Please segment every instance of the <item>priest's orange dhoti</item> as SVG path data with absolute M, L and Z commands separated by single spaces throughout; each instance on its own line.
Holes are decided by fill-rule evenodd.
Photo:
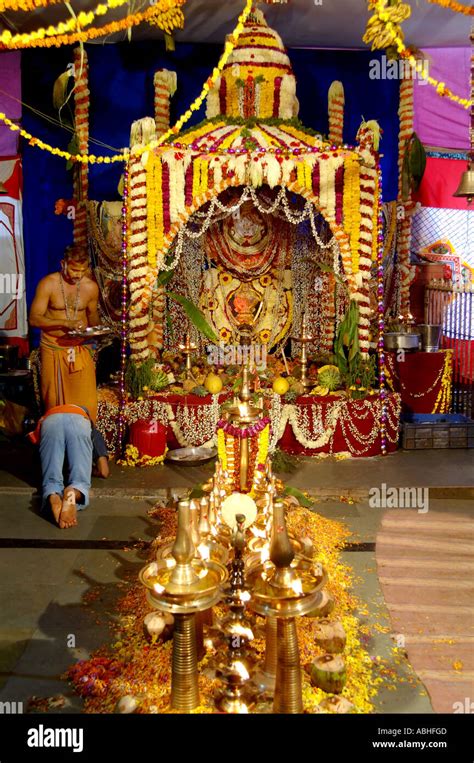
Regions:
M 43 333 L 40 344 L 41 362 L 41 394 L 46 410 L 59 405 L 72 404 L 86 407 L 91 419 L 95 424 L 97 416 L 97 396 L 95 368 L 91 352 L 87 347 L 68 338 L 51 336 Z

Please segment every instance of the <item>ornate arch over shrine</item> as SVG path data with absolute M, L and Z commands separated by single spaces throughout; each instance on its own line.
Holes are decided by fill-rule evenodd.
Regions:
M 213 204 L 225 189 L 237 186 L 259 189 L 264 185 L 298 194 L 307 201 L 307 214 L 311 220 L 310 208 L 318 210 L 327 222 L 338 244 L 350 295 L 359 304 L 359 339 L 361 351 L 367 353 L 370 304 L 368 287 L 372 262 L 377 253 L 378 181 L 378 158 L 374 146 L 374 135 L 366 124 L 359 131 L 357 145 L 351 146 L 332 143 L 302 125 L 297 119 L 296 83 L 287 54 L 277 33 L 268 28 L 262 14 L 257 12 L 251 15 L 223 74 L 209 94 L 206 121 L 178 135 L 155 151 L 131 162 L 131 207 L 132 233 L 129 257 L 130 305 L 130 344 L 136 360 L 146 359 L 153 343 L 161 343 L 165 301 L 162 291 L 155 287 L 158 274 L 176 265 L 170 255 L 172 245 L 182 235 L 190 218 L 206 204 Z M 285 191 L 281 203 L 289 205 Z M 135 143 L 145 142 L 143 135 Z

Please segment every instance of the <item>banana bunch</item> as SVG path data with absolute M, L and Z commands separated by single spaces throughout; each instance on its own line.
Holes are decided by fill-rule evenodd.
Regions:
M 175 29 L 184 29 L 184 15 L 181 9 L 174 5 L 170 7 L 160 11 L 148 22 L 158 27 L 166 34 L 171 35 Z
M 397 0 L 396 4 L 386 7 L 380 7 L 385 6 L 385 2 L 376 4 L 374 13 L 367 23 L 367 27 L 363 39 L 366 44 L 372 44 L 371 50 L 386 48 L 393 44 L 395 35 L 403 41 L 404 35 L 400 24 L 411 16 L 411 7 L 406 3 L 401 2 Z M 391 26 L 387 27 L 390 22 Z

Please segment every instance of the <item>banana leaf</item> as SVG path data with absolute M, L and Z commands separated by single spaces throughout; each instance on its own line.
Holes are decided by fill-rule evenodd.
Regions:
M 410 198 L 412 192 L 416 192 L 420 186 L 426 166 L 426 153 L 423 145 L 414 131 L 409 139 L 407 139 L 402 170 L 402 197 L 405 202 Z
M 334 347 L 336 359 L 336 363 L 340 372 L 345 375 L 348 371 L 349 367 L 360 352 L 358 334 L 358 316 L 359 310 L 356 302 L 352 299 L 347 312 L 339 326 Z M 346 358 L 345 346 L 349 350 Z
M 296 488 L 288 486 L 284 490 L 284 495 L 290 495 L 294 497 L 299 501 L 300 505 L 306 508 L 310 508 L 314 505 L 314 500 L 308 499 L 301 491 Z
M 181 295 L 171 292 L 167 292 L 167 296 L 175 301 L 182 306 L 187 316 L 200 333 L 202 333 L 206 338 L 217 344 L 219 340 L 211 327 L 206 320 L 202 312 L 189 300 Z
M 158 287 L 167 285 L 173 276 L 175 271 L 171 270 L 166 270 L 160 272 L 157 278 L 157 282 L 156 283 Z
M 416 192 L 420 186 L 426 167 L 426 153 L 423 145 L 414 131 L 410 145 L 410 170 L 412 178 L 412 190 Z
M 67 99 L 68 84 L 71 76 L 71 71 L 67 70 L 58 76 L 53 86 L 53 104 L 54 108 L 60 111 L 64 105 Z

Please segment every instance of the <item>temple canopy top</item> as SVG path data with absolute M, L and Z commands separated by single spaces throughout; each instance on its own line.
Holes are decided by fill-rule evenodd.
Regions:
M 221 114 L 230 117 L 240 117 L 246 119 L 253 117 L 290 119 L 298 115 L 299 105 L 296 95 L 296 81 L 289 58 L 280 37 L 276 31 L 268 27 L 263 14 L 260 10 L 253 10 L 246 21 L 243 32 L 239 35 L 237 43 L 224 68 L 222 76 L 218 78 L 207 99 L 207 117 L 211 118 Z

